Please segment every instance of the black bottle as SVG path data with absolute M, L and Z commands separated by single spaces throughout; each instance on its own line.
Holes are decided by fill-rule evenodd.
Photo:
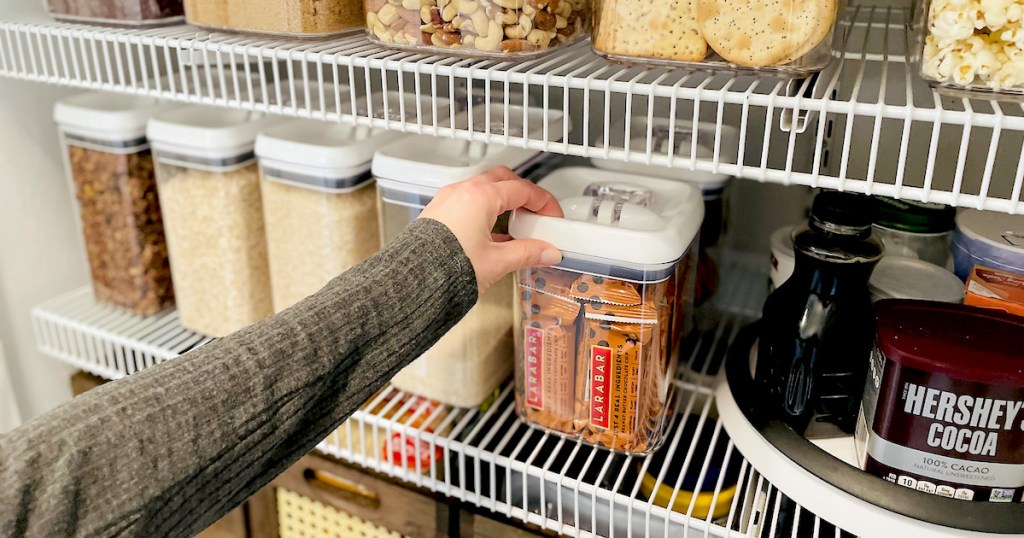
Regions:
M 873 322 L 868 280 L 883 252 L 882 244 L 872 233 L 872 208 L 868 197 L 840 192 L 823 192 L 814 199 L 809 225 L 797 231 L 794 236 L 796 261 L 794 274 L 767 298 L 764 308 L 755 374 L 755 380 L 771 412 L 802 434 L 813 420 L 831 423 L 852 434 L 864 384 L 873 335 Z

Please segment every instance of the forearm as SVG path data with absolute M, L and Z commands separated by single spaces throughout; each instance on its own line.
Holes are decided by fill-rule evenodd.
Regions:
M 0 439 L 0 535 L 114 535 L 174 536 L 194 534 L 258 490 L 322 440 L 396 372 L 428 348 L 476 302 L 476 280 L 471 266 L 453 235 L 436 221 L 418 221 L 393 245 L 359 267 L 339 277 L 318 294 L 275 317 L 170 362 L 98 389 Z

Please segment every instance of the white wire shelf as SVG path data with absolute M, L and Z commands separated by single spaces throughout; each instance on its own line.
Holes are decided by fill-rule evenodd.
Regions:
M 723 173 L 762 181 L 839 189 L 1015 213 L 1024 211 L 1021 192 L 1024 181 L 1024 108 L 1019 100 L 1001 101 L 938 94 L 919 78 L 911 61 L 916 41 L 906 25 L 908 13 L 901 9 L 853 6 L 842 13 L 833 63 L 817 77 L 792 81 L 681 70 L 647 69 L 610 63 L 593 55 L 585 42 L 536 60 L 520 63 L 470 59 L 385 50 L 369 43 L 361 34 L 324 41 L 292 41 L 200 31 L 187 25 L 142 31 L 42 22 L 0 22 L 0 75 L 32 81 L 155 96 L 169 100 L 255 110 L 291 116 L 358 123 L 402 131 L 487 141 L 560 153 Z M 574 118 L 575 129 L 508 136 L 494 126 L 508 123 L 508 118 L 488 118 L 484 132 L 448 127 L 458 111 L 481 101 L 530 104 Z M 716 135 L 714 155 L 695 157 L 685 141 L 693 141 L 692 120 L 740 127 L 740 139 L 731 143 Z M 641 122 L 646 144 L 627 148 L 618 117 Z M 654 119 L 668 119 L 672 133 L 667 144 L 659 144 L 651 126 Z M 369 93 L 392 92 L 373 106 L 359 105 Z M 438 106 L 437 97 L 451 98 L 451 106 Z M 735 164 L 723 158 L 734 150 L 739 157 Z M 413 98 L 426 98 L 430 110 Z
M 615 454 L 530 427 L 516 418 L 511 386 L 504 386 L 499 395 L 487 408 L 463 409 L 439 405 L 418 408 L 417 400 L 395 389 L 387 387 L 318 446 L 320 452 L 568 536 L 681 536 L 691 532 L 706 536 L 851 536 L 798 506 L 760 474 L 736 450 L 730 439 L 717 451 L 700 450 L 694 440 L 703 436 L 713 444 L 726 436 L 713 401 L 714 373 L 739 329 L 758 312 L 768 287 L 761 257 L 729 255 L 722 264 L 723 284 L 714 302 L 721 321 L 702 335 L 676 383 L 678 388 L 669 438 L 660 450 L 668 461 L 682 462 L 682 475 L 696 476 L 699 484 L 714 469 L 735 468 L 736 490 L 724 514 L 700 516 L 695 504 L 677 512 L 663 508 L 641 492 L 641 478 L 653 460 Z M 151 318 L 139 318 L 116 308 L 96 304 L 88 287 L 40 305 L 33 312 L 40 349 L 58 359 L 100 376 L 116 379 L 176 356 L 212 340 L 182 329 L 173 310 Z M 385 457 L 384 442 L 388 440 L 411 449 L 411 459 Z M 656 474 L 656 479 L 681 496 L 681 480 Z M 730 485 L 719 479 L 711 495 L 724 498 Z M 426 454 L 438 454 L 434 464 L 416 463 Z

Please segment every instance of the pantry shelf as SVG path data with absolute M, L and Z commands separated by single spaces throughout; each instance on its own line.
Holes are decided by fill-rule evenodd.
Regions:
M 255 110 L 274 114 L 356 123 L 401 131 L 492 142 L 559 153 L 724 173 L 766 182 L 832 188 L 1014 213 L 1024 212 L 1024 108 L 1019 101 L 1001 101 L 936 93 L 917 74 L 912 59 L 916 41 L 907 24 L 909 13 L 901 9 L 852 6 L 842 13 L 833 62 L 818 76 L 794 81 L 683 70 L 647 69 L 610 63 L 592 54 L 585 42 L 542 58 L 521 63 L 448 57 L 380 49 L 358 33 L 328 41 L 290 41 L 202 31 L 186 26 L 136 30 L 71 25 L 45 21 L 9 21 L 0 23 L 0 76 L 61 85 L 149 95 L 173 101 Z M 458 112 L 482 101 L 535 106 L 576 119 L 572 128 L 506 133 L 507 115 L 465 125 L 453 123 Z M 698 155 L 694 119 L 715 126 L 712 155 Z M 741 127 L 738 141 L 722 137 L 724 124 Z M 638 137 L 639 145 L 623 142 Z
M 792 500 L 742 456 L 723 428 L 715 401 L 716 373 L 741 328 L 756 318 L 765 296 L 767 279 L 761 257 L 730 253 L 722 257 L 722 285 L 714 300 L 719 322 L 706 326 L 675 383 L 678 388 L 669 435 L 659 454 L 682 469 L 679 478 L 653 472 L 648 480 L 666 488 L 667 497 L 675 500 L 678 511 L 666 510 L 644 492 L 643 475 L 654 466 L 654 458 L 617 455 L 528 426 L 516 417 L 511 386 L 507 384 L 489 404 L 476 410 L 429 404 L 390 387 L 381 392 L 318 446 L 319 452 L 568 536 L 677 536 L 690 531 L 706 536 L 852 536 Z M 105 378 L 120 378 L 212 341 L 182 328 L 174 311 L 142 319 L 115 308 L 96 304 L 87 287 L 38 306 L 33 313 L 40 350 L 56 358 Z M 706 499 L 721 505 L 719 513 L 708 513 L 699 501 L 688 503 L 683 480 L 706 484 Z M 915 535 L 949 536 L 948 529 L 919 526 Z M 729 476 L 725 469 L 733 469 L 730 481 L 706 479 L 710 476 Z

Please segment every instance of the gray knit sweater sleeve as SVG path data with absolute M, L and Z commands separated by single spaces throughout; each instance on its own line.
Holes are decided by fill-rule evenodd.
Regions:
M 332 281 L 320 292 L 283 313 L 179 358 L 90 392 L 0 438 L 0 536 L 56 537 L 61 536 L 191 536 L 204 529 L 272 480 L 322 440 L 404 366 L 430 347 L 477 302 L 477 285 L 472 266 L 453 234 L 438 221 L 418 220 L 384 251 Z

